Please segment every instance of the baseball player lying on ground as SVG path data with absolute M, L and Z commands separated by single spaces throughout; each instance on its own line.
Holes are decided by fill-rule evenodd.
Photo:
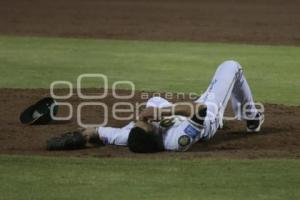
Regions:
M 130 123 L 123 128 L 101 127 L 89 128 L 74 132 L 64 134 L 60 137 L 53 138 L 47 141 L 47 148 L 50 150 L 57 150 L 82 148 L 87 146 L 116 145 L 128 146 L 131 151 L 139 153 L 150 153 L 167 150 L 168 151 L 186 151 L 194 144 L 200 140 L 207 140 L 211 139 L 222 125 L 224 112 L 230 98 L 235 116 L 240 116 L 239 118 L 246 121 L 246 127 L 248 132 L 259 132 L 264 120 L 264 114 L 256 109 L 250 89 L 239 63 L 235 61 L 224 61 L 218 68 L 207 90 L 196 101 L 187 103 L 173 104 L 166 100 L 160 97 L 153 97 L 149 99 L 144 110 L 140 112 L 138 121 Z

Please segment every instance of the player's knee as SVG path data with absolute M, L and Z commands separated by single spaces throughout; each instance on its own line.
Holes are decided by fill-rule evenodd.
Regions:
M 221 65 L 223 67 L 227 69 L 227 70 L 231 70 L 236 72 L 240 70 L 241 68 L 241 67 L 240 63 L 234 60 L 228 60 L 224 61 Z

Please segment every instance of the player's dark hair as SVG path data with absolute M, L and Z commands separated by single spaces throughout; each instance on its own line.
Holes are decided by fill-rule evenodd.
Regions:
M 160 137 L 157 135 L 150 132 L 147 132 L 143 129 L 139 127 L 136 127 L 132 128 L 129 134 L 128 141 L 128 146 L 130 150 L 131 151 L 137 153 L 153 153 L 158 152 L 163 150 L 161 137 Z

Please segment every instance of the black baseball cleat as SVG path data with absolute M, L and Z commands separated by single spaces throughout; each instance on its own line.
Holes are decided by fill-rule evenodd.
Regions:
M 87 141 L 86 140 L 82 133 L 78 132 L 74 131 L 76 132 L 68 132 L 64 134 L 63 134 L 59 137 L 54 137 L 48 140 L 47 141 L 47 150 L 68 150 L 81 149 L 85 147 Z
M 252 133 L 256 133 L 260 131 L 261 127 L 264 122 L 264 114 L 260 112 L 258 112 L 255 117 L 255 118 L 251 120 L 247 120 L 247 132 Z

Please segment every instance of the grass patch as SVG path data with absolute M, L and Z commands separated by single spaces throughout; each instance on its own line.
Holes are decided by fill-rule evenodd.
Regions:
M 0 155 L 0 185 L 1 199 L 81 199 L 173 199 L 202 199 L 206 200 L 215 199 L 221 200 L 260 199 L 299 199 L 300 176 L 299 172 L 300 160 L 181 160 L 142 160 L 120 159 L 70 158 L 59 158 L 28 156 L 10 156 Z
M 127 41 L 84 39 L 48 38 L 30 37 L 12 37 L 0 36 L 0 87 L 13 88 L 48 88 L 53 80 L 66 80 L 76 84 L 77 76 L 83 73 L 101 73 L 108 76 L 110 86 L 117 80 L 130 80 L 134 82 L 138 90 L 148 90 L 178 92 L 195 92 L 200 93 L 205 90 L 217 66 L 223 61 L 229 59 L 238 60 L 243 66 L 247 77 L 257 100 L 266 102 L 299 105 L 300 93 L 300 82 L 298 77 L 300 70 L 300 47 L 267 46 L 203 43 L 179 42 L 157 42 Z M 85 83 L 84 87 L 99 87 L 99 82 L 94 79 Z

